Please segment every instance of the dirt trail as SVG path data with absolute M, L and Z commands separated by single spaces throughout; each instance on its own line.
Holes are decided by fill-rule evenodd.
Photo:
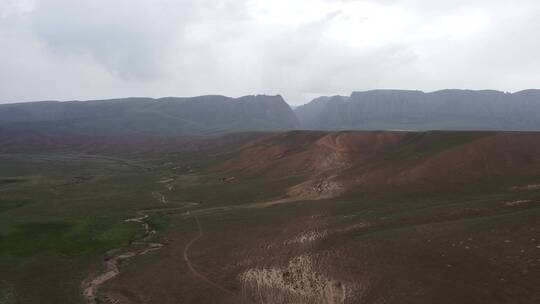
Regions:
M 185 246 L 183 255 L 186 263 L 192 274 L 197 277 L 203 281 L 207 284 L 227 294 L 235 296 L 237 294 L 214 282 L 204 275 L 196 270 L 193 265 L 189 257 L 189 250 L 197 240 L 204 236 L 204 232 L 201 225 L 199 220 L 198 220 L 197 216 L 193 216 L 194 219 L 198 228 L 198 234 L 191 240 Z
M 184 214 L 187 216 L 191 216 L 195 221 L 198 230 L 198 234 L 186 244 L 183 254 L 184 260 L 190 271 L 193 275 L 203 281 L 208 285 L 222 292 L 232 296 L 238 296 L 234 292 L 213 281 L 206 276 L 195 269 L 189 257 L 189 252 L 191 248 L 198 240 L 204 236 L 204 231 L 197 215 L 208 214 L 220 211 L 227 211 L 237 209 L 264 208 L 276 205 L 295 201 L 295 198 L 287 198 L 270 201 L 254 203 L 245 205 L 238 205 L 223 207 L 217 207 L 188 211 Z
M 220 207 L 211 207 L 202 209 L 190 210 L 189 213 L 184 213 L 185 217 L 186 216 L 194 215 L 192 216 L 201 215 L 212 214 L 221 211 L 223 212 L 228 211 L 242 209 L 255 209 L 272 207 L 272 206 L 300 201 L 303 200 L 296 197 L 289 197 L 267 201 L 253 203 L 240 205 L 232 205 Z

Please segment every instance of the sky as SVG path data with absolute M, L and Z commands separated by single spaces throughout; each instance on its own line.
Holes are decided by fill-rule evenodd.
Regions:
M 155 97 L 218 94 L 236 97 L 251 94 L 281 94 L 290 104 L 303 104 L 320 95 L 348 95 L 353 91 L 376 89 L 411 89 L 429 91 L 449 88 L 472 89 L 494 89 L 511 92 L 540 86 L 540 0 L 252 0 L 0 0 L 0 103 L 42 100 L 80 100 L 140 96 Z

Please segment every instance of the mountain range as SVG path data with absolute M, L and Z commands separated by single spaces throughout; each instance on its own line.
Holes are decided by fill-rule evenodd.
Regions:
M 354 92 L 349 96 L 319 97 L 304 105 L 292 109 L 281 96 L 253 95 L 236 98 L 214 95 L 184 98 L 170 97 L 157 99 L 147 98 L 127 98 L 119 99 L 63 102 L 51 101 L 6 104 L 0 105 L 0 139 L 30 134 L 42 136 L 129 136 L 172 137 L 213 135 L 234 132 L 304 130 L 504 130 L 540 131 L 540 90 L 528 90 L 515 93 L 510 93 L 488 90 L 481 91 L 463 90 L 445 90 L 428 93 L 417 91 L 393 90 L 374 90 L 362 92 Z
M 326 130 L 485 130 L 540 130 L 540 90 L 528 90 L 515 93 L 508 93 L 490 90 L 479 91 L 465 90 L 445 90 L 428 93 L 420 91 L 388 90 L 375 90 L 363 92 L 354 92 L 348 97 L 342 96 L 320 97 L 305 105 L 296 108 L 295 112 L 303 129 Z
M 147 98 L 131 98 L 104 100 L 57 102 L 59 101 L 49 101 L 0 105 L 0 131 L 18 131 L 22 130 L 38 132 L 45 134 L 68 134 L 98 136 L 113 135 L 178 136 L 216 134 L 230 132 L 286 130 L 298 128 L 299 125 L 294 113 L 281 96 L 271 96 L 261 95 L 236 98 L 214 95 L 187 98 L 171 97 L 157 99 Z

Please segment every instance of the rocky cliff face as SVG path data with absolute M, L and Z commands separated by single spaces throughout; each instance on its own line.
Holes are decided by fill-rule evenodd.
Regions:
M 418 91 L 388 90 L 377 90 L 364 92 L 353 92 L 350 97 L 339 96 L 318 98 L 303 106 L 297 107 L 295 111 L 301 123 L 301 127 L 305 129 L 337 130 L 342 129 L 394 129 L 419 130 L 540 130 L 540 90 L 529 90 L 512 94 L 494 91 L 446 90 L 429 93 Z
M 130 98 L 110 100 L 59 102 L 54 101 L 0 105 L 0 128 L 4 130 L 17 129 L 32 130 L 44 132 L 92 135 L 130 135 L 135 134 L 158 135 L 193 135 L 243 131 L 289 130 L 297 128 L 299 124 L 294 113 L 281 96 L 272 96 L 260 95 L 235 98 L 213 95 L 188 98 L 169 97 L 160 99 L 142 98 Z

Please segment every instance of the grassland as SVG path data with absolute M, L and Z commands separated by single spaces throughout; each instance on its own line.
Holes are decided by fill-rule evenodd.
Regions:
M 79 284 L 83 277 L 94 267 L 98 267 L 103 254 L 109 250 L 123 246 L 142 232 L 139 225 L 121 221 L 126 217 L 135 213 L 138 209 L 156 204 L 150 195 L 151 191 L 160 187 L 154 182 L 157 177 L 136 162 L 84 155 L 68 154 L 64 155 L 0 155 L 0 185 L 0 262 L 3 270 L 0 274 L 1 279 L 17 296 L 19 302 L 40 303 L 73 303 L 80 302 Z

